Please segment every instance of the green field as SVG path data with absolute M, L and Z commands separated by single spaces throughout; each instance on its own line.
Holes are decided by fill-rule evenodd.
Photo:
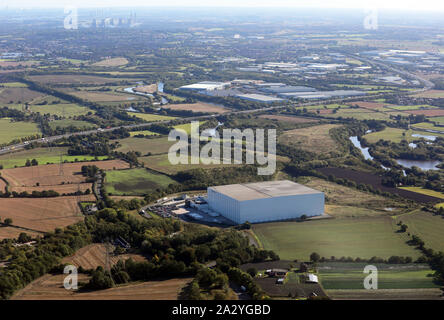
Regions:
M 90 161 L 95 159 L 95 156 L 82 155 L 74 156 L 67 156 L 67 148 L 63 147 L 58 147 L 56 148 L 39 148 L 21 151 L 4 155 L 0 155 L 0 164 L 5 168 L 11 168 L 25 166 L 26 160 L 29 159 L 29 160 L 36 159 L 40 165 L 45 164 L 56 163 L 60 163 L 60 157 L 62 154 L 62 161 L 72 162 L 76 161 Z M 109 157 L 104 156 L 100 156 L 96 158 L 103 161 Z
M 329 219 L 301 222 L 281 222 L 258 224 L 253 225 L 254 232 L 265 249 L 274 250 L 282 259 L 291 260 L 295 259 L 308 260 L 311 253 L 316 252 L 325 257 L 333 256 L 337 257 L 370 258 L 374 256 L 388 258 L 393 255 L 404 256 L 409 256 L 415 259 L 420 256 L 420 252 L 406 244 L 407 235 L 395 232 L 399 229 L 391 217 L 370 217 L 368 218 L 357 218 Z
M 168 185 L 176 182 L 168 176 L 151 172 L 143 168 L 138 168 L 136 169 L 108 171 L 106 175 L 105 184 L 105 189 L 107 193 L 114 195 L 143 195 L 158 188 L 167 187 Z
M 168 120 L 172 120 L 176 118 L 174 117 L 161 115 L 149 114 L 145 114 L 133 112 L 129 112 L 127 113 L 131 116 L 134 116 L 141 119 L 150 122 L 161 121 Z
M 369 143 L 375 143 L 380 140 L 380 139 L 397 143 L 401 142 L 402 140 L 406 140 L 410 142 L 421 139 L 417 137 L 412 137 L 412 134 L 430 135 L 437 136 L 444 136 L 439 134 L 423 132 L 424 131 L 411 130 L 407 130 L 387 127 L 387 128 L 381 131 L 370 133 L 363 136 Z
M 436 126 L 432 123 L 426 122 L 422 122 L 424 123 L 418 123 L 411 126 L 414 128 L 426 129 L 431 130 L 436 130 L 444 133 L 444 128 L 439 126 Z
M 4 118 L 0 120 L 0 144 L 8 143 L 15 139 L 23 138 L 37 134 L 41 134 L 37 124 L 30 122 L 11 122 L 9 118 Z
M 425 265 L 407 264 L 398 265 L 380 264 L 375 264 L 378 271 L 378 289 L 407 289 L 430 288 L 440 287 L 433 282 L 432 271 Z M 326 289 L 364 289 L 364 278 L 369 275 L 363 272 L 364 268 L 368 263 L 345 263 L 336 262 L 332 263 L 321 263 L 318 268 L 322 285 Z
M 323 115 L 326 117 L 337 118 L 341 117 L 344 118 L 351 118 L 359 120 L 390 120 L 390 118 L 389 114 L 381 112 L 368 112 L 368 110 L 363 109 L 360 112 L 361 109 L 341 109 L 335 113 Z
M 441 124 L 440 125 L 444 126 L 444 117 L 432 117 L 434 118 L 431 118 L 429 119 L 437 124 Z M 443 129 L 444 131 L 444 127 L 440 127 Z
M 389 106 L 388 108 L 399 111 L 408 111 L 412 110 L 429 109 L 435 109 L 439 108 L 434 106 L 428 105 L 408 105 L 406 106 Z
M 444 251 L 444 218 L 440 216 L 427 212 L 416 210 L 411 213 L 405 214 L 397 217 L 396 221 L 398 222 L 401 221 L 408 226 L 408 232 L 418 236 L 425 242 L 425 246 L 434 250 L 439 251 Z
M 89 108 L 83 107 L 76 104 L 56 104 L 52 105 L 34 105 L 30 106 L 31 111 L 42 114 L 48 114 L 67 117 L 71 117 L 75 116 L 84 115 L 92 111 Z
M 56 129 L 57 127 L 64 128 L 68 127 L 73 126 L 77 128 L 86 129 L 91 128 L 95 128 L 98 126 L 94 124 L 84 121 L 75 120 L 67 119 L 63 119 L 61 120 L 57 120 L 49 122 L 49 127 L 50 125 L 51 129 Z
M 131 151 L 137 151 L 144 155 L 149 153 L 153 154 L 160 154 L 167 153 L 171 145 L 172 145 L 176 142 L 170 142 L 166 136 L 161 138 L 146 139 L 144 138 L 127 138 L 118 141 L 122 145 L 116 151 L 125 153 Z
M 23 83 L 19 82 L 10 82 L 8 83 L 0 83 L 0 87 L 13 88 L 23 88 L 27 87 L 27 85 Z
M 172 128 L 174 128 L 178 130 L 184 130 L 189 135 L 191 135 L 191 123 L 187 123 L 183 124 L 177 125 Z M 206 121 L 199 121 L 199 125 L 203 125 Z

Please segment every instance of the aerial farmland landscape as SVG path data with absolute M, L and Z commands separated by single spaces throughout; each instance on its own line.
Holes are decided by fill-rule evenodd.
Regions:
M 285 2 L 281 7 L 263 3 L 203 5 L 196 0 L 179 7 L 169 0 L 164 6 L 137 3 L 101 5 L 80 1 L 68 4 L 47 0 L 39 7 L 26 1 L 0 3 L 0 300 L 68 301 L 79 300 L 167 300 L 176 303 L 200 300 L 273 305 L 276 300 L 294 304 L 322 300 L 444 300 L 444 41 L 443 6 L 409 10 L 398 1 L 389 1 L 378 10 L 330 5 L 309 7 Z

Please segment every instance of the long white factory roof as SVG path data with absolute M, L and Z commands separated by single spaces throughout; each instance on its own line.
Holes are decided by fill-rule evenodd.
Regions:
M 280 181 L 271 181 L 254 183 L 238 184 L 211 187 L 208 188 L 239 201 L 243 201 L 259 199 L 297 195 L 323 193 L 300 184 L 287 180 L 282 180 Z

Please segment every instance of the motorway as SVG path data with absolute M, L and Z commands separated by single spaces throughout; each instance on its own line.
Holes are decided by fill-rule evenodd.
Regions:
M 97 129 L 61 135 L 46 137 L 8 146 L 0 150 L 0 155 L 10 153 L 24 148 L 31 143 L 48 143 L 73 136 L 82 136 L 112 131 L 120 128 L 133 129 L 146 126 L 152 124 L 167 124 L 180 119 L 173 119 L 175 120 L 170 120 L 151 122 L 120 126 L 104 129 L 101 128 Z M 411 91 L 405 94 L 414 94 L 432 89 L 435 85 L 430 81 L 409 72 L 398 69 L 380 62 L 368 59 L 355 55 L 349 55 L 349 56 L 363 61 L 369 64 L 373 64 L 378 65 L 396 73 L 413 78 L 423 83 L 424 87 L 420 89 Z M 323 100 L 298 104 L 292 106 L 300 107 L 318 105 L 324 105 L 336 103 L 341 103 L 349 101 L 362 100 L 362 96 L 358 97 L 354 96 L 349 98 L 342 98 Z M 274 110 L 290 107 L 287 105 L 281 105 L 256 109 L 230 112 L 222 114 L 224 115 L 248 114 Z M 212 114 L 210 115 L 182 118 L 179 120 L 187 120 L 189 121 L 205 119 L 209 119 L 222 115 L 220 114 Z M 380 94 L 371 95 L 372 99 L 387 96 L 384 93 Z M 366 98 L 371 97 L 368 94 Z

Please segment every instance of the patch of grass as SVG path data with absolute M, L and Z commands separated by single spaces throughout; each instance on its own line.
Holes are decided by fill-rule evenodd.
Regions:
M 0 83 L 0 87 L 15 88 L 26 88 L 27 86 L 26 84 L 19 82 L 11 82 L 7 83 Z
M 438 108 L 430 105 L 408 105 L 406 106 L 389 106 L 388 108 L 395 110 L 402 111 L 416 110 L 425 109 L 436 109 Z
M 402 140 L 406 140 L 410 142 L 421 139 L 417 137 L 412 137 L 412 134 L 431 135 L 437 136 L 441 136 L 440 134 L 432 133 L 428 133 L 416 130 L 407 130 L 396 128 L 391 128 L 387 127 L 387 128 L 381 131 L 370 133 L 363 136 L 370 143 L 375 143 L 380 140 L 380 139 L 397 143 L 401 142 Z
M 160 134 L 147 130 L 142 130 L 144 131 L 136 131 L 130 132 L 130 136 L 133 137 L 137 135 L 151 136 L 158 135 Z
M 158 188 L 168 186 L 168 185 L 176 182 L 168 176 L 151 172 L 143 168 L 135 168 L 137 169 L 121 170 L 116 170 L 107 172 L 105 180 L 105 188 L 106 192 L 115 195 L 143 195 Z
M 387 217 L 370 217 L 368 218 L 352 218 L 317 220 L 302 222 L 278 222 L 253 225 L 253 230 L 263 245 L 265 249 L 275 251 L 282 259 L 291 260 L 295 259 L 308 260 L 311 253 L 316 252 L 325 257 L 333 256 L 337 257 L 370 258 L 374 256 L 388 258 L 393 255 L 404 256 L 409 256 L 416 260 L 421 253 L 405 243 L 408 239 L 406 234 L 396 232 L 398 229 L 393 218 Z

